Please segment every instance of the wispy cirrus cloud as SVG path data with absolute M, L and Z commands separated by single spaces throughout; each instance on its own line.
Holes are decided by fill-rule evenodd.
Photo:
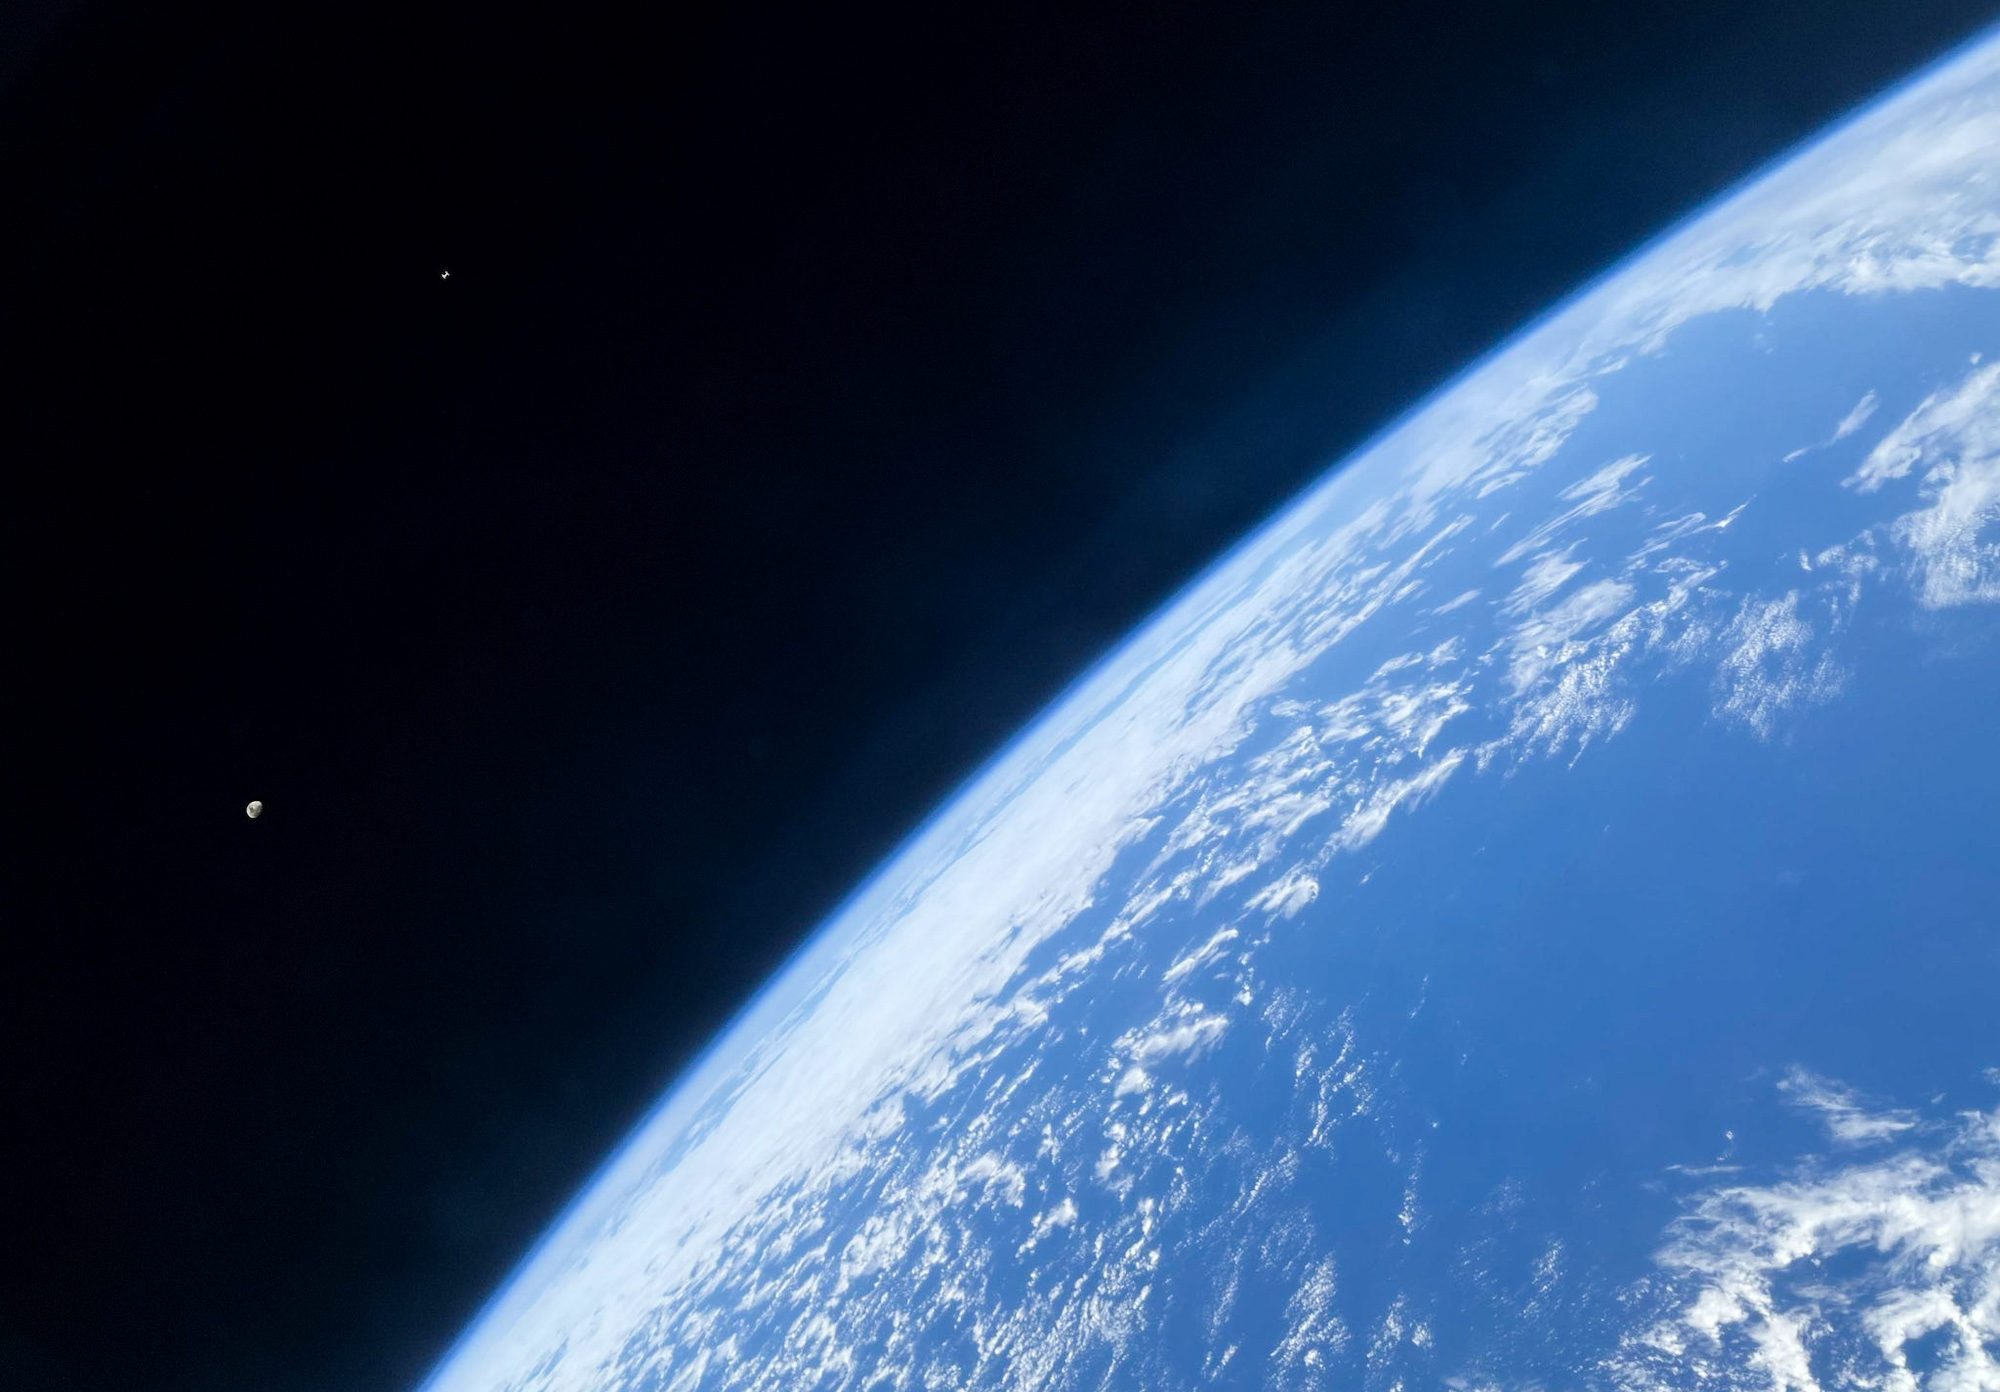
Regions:
M 1906 477 L 1920 464 L 1927 469 L 1965 454 L 1969 443 L 1974 454 L 1991 454 L 2000 422 L 1995 416 L 1995 397 L 2000 391 L 2000 362 L 1977 369 L 1952 387 L 1933 393 L 1876 445 L 1845 485 L 1863 494 L 1876 492 L 1889 482 Z
M 1853 1089 L 1796 1066 L 1788 1072 L 1778 1086 L 1781 1094 L 1793 1105 L 1816 1112 L 1832 1138 L 1843 1143 L 1854 1145 L 1891 1139 L 1913 1129 L 1917 1124 L 1913 1115 L 1906 1111 L 1870 1108 Z
M 1878 395 L 1870 389 L 1837 425 L 1832 437 L 1834 441 L 1843 440 L 1854 434 L 1873 416 L 1879 405 Z
M 1817 450 L 1848 438 L 1860 430 L 1875 413 L 1879 405 L 1877 393 L 1870 389 L 1860 400 L 1837 424 L 1833 433 L 1826 440 L 1790 451 L 1784 457 L 1784 462 L 1789 463 Z

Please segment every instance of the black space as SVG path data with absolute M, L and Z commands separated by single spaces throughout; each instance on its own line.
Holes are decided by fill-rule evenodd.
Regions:
M 588 6 L 305 0 L 275 5 L 33 2 L 0 24 L 0 378 L 10 801 L 0 965 L 1 1387 L 215 1392 L 410 1388 L 629 1125 L 816 922 L 961 779 L 1133 623 L 1345 449 L 1656 231 L 1995 17 L 1970 0 L 1408 0 L 1396 6 Z

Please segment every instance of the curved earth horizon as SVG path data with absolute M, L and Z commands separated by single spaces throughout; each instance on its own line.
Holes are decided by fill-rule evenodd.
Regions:
M 583 1191 L 424 1385 L 431 1391 L 1328 1388 L 1373 1392 L 2000 1390 L 2000 242 L 2000 35 L 1987 35 L 1743 185 L 1521 333 L 1331 471 L 1127 639 L 976 776 L 821 927 Z

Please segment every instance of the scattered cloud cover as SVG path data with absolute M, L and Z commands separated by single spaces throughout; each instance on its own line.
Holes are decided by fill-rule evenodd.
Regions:
M 1953 387 L 1934 393 L 1881 441 L 1847 483 L 1861 493 L 1872 493 L 1921 469 L 1919 496 L 1925 505 L 1898 518 L 1889 529 L 1892 537 L 1906 552 L 1919 583 L 1919 601 L 1932 610 L 1970 603 L 2000 603 L 2000 540 L 1991 534 L 2000 517 L 2000 363 L 1976 368 Z
M 1845 1388 L 1891 1392 L 1993 1392 L 2000 1378 L 2000 1111 L 1968 1112 L 1926 1128 L 1906 1112 L 1870 1110 L 1849 1088 L 1796 1070 L 1779 1087 L 1792 1102 L 1823 1112 L 1833 1137 L 1844 1144 L 1902 1142 L 1888 1154 L 1846 1165 L 1809 1162 L 1776 1184 L 1731 1184 L 1697 1196 L 1658 1254 L 1663 1283 L 1642 1295 L 1662 1313 L 1625 1338 L 1604 1369 L 1627 1392 L 1710 1389 L 1720 1392 L 1829 1392 Z
M 1781 718 L 1802 704 L 1827 702 L 1839 694 L 1845 675 L 1825 645 L 1814 646 L 1814 627 L 1799 616 L 1800 592 L 1791 591 L 1771 599 L 1746 598 L 1733 621 L 1720 635 L 1727 649 L 1718 668 L 1716 715 L 1768 738 L 1774 733 Z

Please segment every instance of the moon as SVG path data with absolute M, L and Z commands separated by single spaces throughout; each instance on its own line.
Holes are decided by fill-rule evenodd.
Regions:
M 251 820 L 259 817 L 263 810 L 263 803 L 259 800 L 252 800 L 246 807 L 246 814 Z

